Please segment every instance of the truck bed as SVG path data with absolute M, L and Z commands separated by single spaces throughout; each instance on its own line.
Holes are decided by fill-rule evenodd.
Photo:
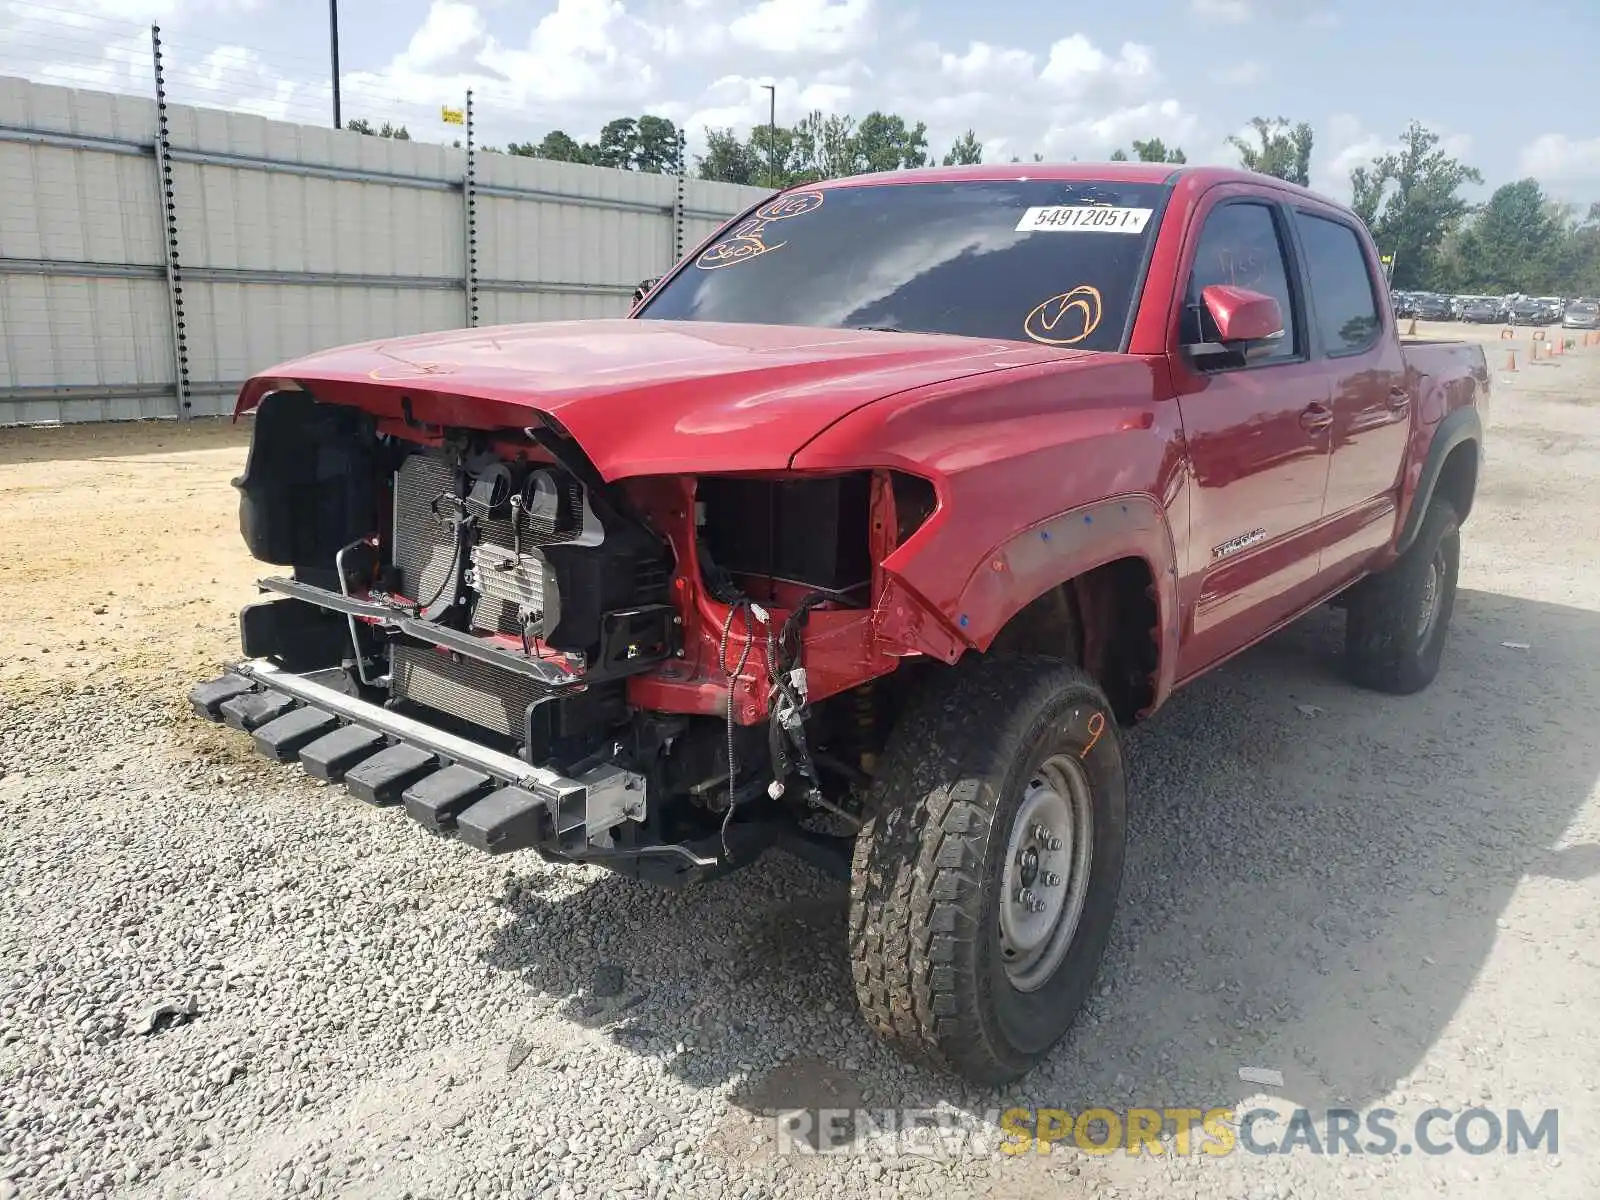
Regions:
M 1482 343 L 1461 340 L 1416 338 L 1403 338 L 1401 342 L 1402 356 L 1412 376 L 1411 383 L 1425 420 L 1437 420 L 1439 415 L 1467 405 L 1476 405 L 1487 422 L 1490 381 L 1485 352 Z

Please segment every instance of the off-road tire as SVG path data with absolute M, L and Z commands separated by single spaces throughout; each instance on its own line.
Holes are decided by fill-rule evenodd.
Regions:
M 1412 694 L 1428 686 L 1437 675 L 1453 609 L 1460 564 L 1459 520 L 1449 501 L 1434 498 L 1412 545 L 1386 570 L 1359 583 L 1349 594 L 1346 623 L 1346 657 L 1349 676 L 1360 686 L 1392 694 Z M 1429 579 L 1438 564 L 1431 622 L 1423 630 L 1424 612 L 1429 606 Z
M 1065 1034 L 1089 992 L 1108 940 L 1121 881 L 1126 833 L 1126 784 L 1120 740 L 1111 705 L 1088 673 L 1058 660 L 1033 658 L 971 659 L 938 676 L 907 706 L 890 738 L 872 791 L 868 820 L 856 839 L 848 930 L 858 1003 L 869 1025 L 904 1056 L 982 1084 L 1001 1084 L 1025 1074 Z M 1032 991 L 1018 991 L 1005 970 L 999 923 L 1002 881 L 1012 827 L 1028 783 L 1047 759 L 1067 754 L 1082 764 L 1093 820 L 1087 891 L 1076 931 L 1054 973 Z

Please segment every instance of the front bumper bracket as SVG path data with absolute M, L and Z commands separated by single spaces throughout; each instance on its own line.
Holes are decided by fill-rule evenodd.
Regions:
M 197 714 L 249 733 L 262 754 L 280 761 L 299 760 L 310 773 L 328 781 L 343 781 L 352 793 L 373 804 L 400 804 L 418 823 L 436 833 L 456 835 L 466 843 L 491 855 L 530 847 L 580 859 L 591 846 L 611 847 L 610 833 L 627 821 L 642 822 L 646 814 L 646 785 L 643 776 L 603 763 L 572 778 L 357 697 L 313 676 L 292 673 L 263 658 L 237 664 L 221 678 L 194 686 L 189 697 Z

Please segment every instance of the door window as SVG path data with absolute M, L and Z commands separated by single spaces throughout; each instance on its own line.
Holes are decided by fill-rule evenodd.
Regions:
M 1226 203 L 1211 211 L 1202 230 L 1187 289 L 1182 341 L 1186 344 L 1217 341 L 1217 331 L 1200 298 L 1205 287 L 1218 285 L 1243 287 L 1269 295 L 1278 301 L 1284 322 L 1284 336 L 1275 347 L 1251 356 L 1249 366 L 1282 362 L 1297 357 L 1300 336 L 1286 257 L 1272 208 L 1258 203 Z
M 1316 324 L 1325 351 L 1331 356 L 1360 353 L 1376 341 L 1380 323 L 1378 305 L 1369 266 L 1355 231 L 1343 223 L 1296 211 L 1295 221 L 1303 247 Z

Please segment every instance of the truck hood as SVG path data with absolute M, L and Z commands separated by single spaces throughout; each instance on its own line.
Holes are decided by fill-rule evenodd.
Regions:
M 299 385 L 324 402 L 355 406 L 382 417 L 410 416 L 418 422 L 487 429 L 522 428 L 545 413 L 572 435 L 606 479 L 675 472 L 785 469 L 797 451 L 828 426 L 866 404 L 931 384 L 1046 362 L 1091 357 L 1080 352 L 1016 342 L 948 336 L 759 325 L 624 319 L 556 322 L 460 330 L 339 347 L 281 364 L 249 380 L 240 393 L 235 415 L 250 412 L 269 391 Z

